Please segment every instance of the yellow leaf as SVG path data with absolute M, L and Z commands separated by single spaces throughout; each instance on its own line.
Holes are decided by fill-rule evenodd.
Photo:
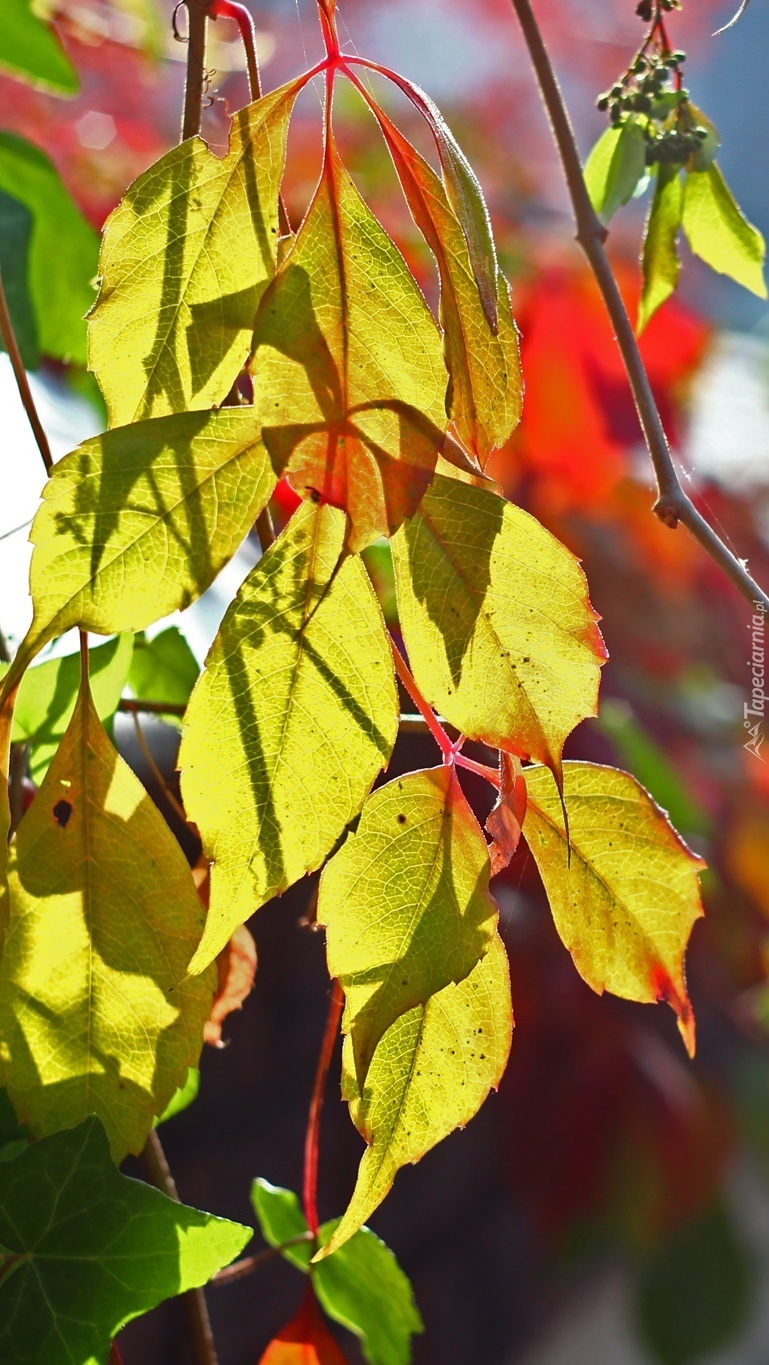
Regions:
M 203 926 L 203 910 L 183 854 L 147 793 L 108 741 L 85 687 L 66 733 L 36 798 L 22 820 L 9 857 L 9 922 L 0 974 L 0 1081 L 8 1090 L 18 1115 L 38 1137 L 78 1123 L 93 1112 L 104 1122 L 115 1159 L 140 1150 L 155 1116 L 161 1114 L 199 1055 L 215 982 L 212 974 L 178 986 Z
M 207 856 L 213 861 L 210 908 L 205 934 L 189 970 L 198 971 L 220 951 L 236 927 L 265 902 L 324 861 L 350 821 L 357 815 L 378 772 L 389 760 L 397 731 L 398 705 L 391 657 L 380 609 L 360 559 L 342 555 L 347 519 L 338 510 L 309 503 L 301 505 L 291 522 L 244 583 L 225 618 L 189 705 L 179 761 L 186 811 L 199 827 Z
M 426 699 L 461 732 L 524 758 L 535 757 L 558 772 L 564 740 L 579 721 L 596 713 L 600 668 L 606 656 L 581 569 L 575 557 L 527 512 L 482 489 L 437 476 L 415 516 L 393 537 L 392 545 L 400 619 L 412 671 Z
M 427 1003 L 402 1016 L 387 1030 L 374 1055 L 362 1094 L 357 1088 L 351 1041 L 346 1040 L 343 1067 L 343 1088 L 355 1123 L 369 1144 L 360 1165 L 353 1197 L 337 1229 L 315 1259 L 329 1255 L 350 1238 L 364 1224 L 386 1196 L 400 1167 L 417 1161 L 457 1127 L 465 1125 L 476 1114 L 491 1088 L 498 1086 L 508 1059 L 512 1027 L 509 975 L 505 951 L 500 938 L 495 935 L 486 955 L 462 983 L 447 986 Z
M 496 928 L 497 908 L 488 890 L 489 857 L 482 831 L 464 796 L 453 767 L 443 766 L 398 777 L 372 794 L 364 806 L 359 825 L 325 869 L 321 878 L 317 918 L 326 927 L 329 976 L 340 979 L 346 998 L 344 1031 L 351 1034 L 358 1084 L 362 1085 L 374 1051 L 387 1029 L 402 1014 L 427 1000 L 452 982 L 462 981 L 486 952 Z
M 263 437 L 277 469 L 285 469 L 298 493 L 346 510 L 350 517 L 349 546 L 357 551 L 394 530 L 413 511 L 432 476 L 446 427 L 445 398 L 447 381 L 439 333 L 424 300 L 401 255 L 360 196 L 330 143 L 323 176 L 294 246 L 262 300 L 255 331 L 254 377 L 261 406 Z
M 560 799 L 551 774 L 544 768 L 525 769 L 528 804 L 522 831 L 542 877 L 557 929 L 581 976 L 600 994 L 606 989 L 623 998 L 646 1003 L 665 1000 L 675 1011 L 687 1049 L 693 1055 L 695 1027 L 684 975 L 684 954 L 694 921 L 703 914 L 697 876 L 704 863 L 686 847 L 658 806 L 633 777 L 615 769 L 582 762 L 564 763 L 564 798 L 569 820 L 570 850 L 565 837 Z
M 99 265 L 100 292 L 90 316 L 89 365 L 99 380 L 113 427 L 151 416 L 214 406 L 223 400 L 249 356 L 255 315 L 262 293 L 275 271 L 278 225 L 278 194 L 283 171 L 288 120 L 301 83 L 294 81 L 239 111 L 233 118 L 228 152 L 222 159 L 213 154 L 200 137 L 192 137 L 165 155 L 134 182 L 106 223 Z

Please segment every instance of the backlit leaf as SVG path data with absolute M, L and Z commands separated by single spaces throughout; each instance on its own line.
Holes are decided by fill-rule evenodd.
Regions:
M 349 1206 L 336 1231 L 318 1254 L 321 1260 L 348 1241 L 382 1202 L 402 1165 L 415 1162 L 457 1127 L 465 1125 L 476 1114 L 491 1088 L 497 1086 L 504 1071 L 510 1047 L 512 1021 L 508 965 L 502 941 L 495 936 L 487 953 L 464 981 L 447 987 L 428 1002 L 401 1016 L 386 1033 L 372 1059 L 362 1096 L 356 1083 L 351 1041 L 345 1043 L 343 1088 L 354 1122 L 369 1144 L 361 1162 L 356 1186 Z
M 347 1365 L 346 1359 L 325 1324 L 310 1286 L 308 1285 L 302 1304 L 296 1315 L 284 1326 L 262 1356 L 258 1365 Z
M 98 236 L 77 208 L 48 157 L 25 139 L 9 132 L 0 132 L 0 189 L 27 207 L 33 219 L 28 262 L 28 285 L 35 313 L 39 351 L 47 356 L 84 365 L 86 360 L 86 333 L 85 314 L 94 301 L 93 280 L 97 272 Z
M 285 1243 L 308 1234 L 308 1225 L 297 1196 L 293 1191 L 274 1185 L 261 1177 L 252 1182 L 251 1201 L 263 1236 L 271 1247 L 283 1247 L 282 1255 L 299 1269 L 306 1270 L 312 1255 L 311 1241 L 284 1247 Z
M 159 1126 L 189 1107 L 198 1096 L 200 1084 L 200 1074 L 196 1067 L 189 1067 L 185 1081 L 177 1089 L 162 1114 L 156 1119 L 155 1127 Z
M 0 1264 L 7 1252 L 6 1271 L 0 1280 L 0 1356 L 19 1365 L 107 1365 L 111 1340 L 124 1325 L 166 1299 L 203 1284 L 240 1252 L 252 1235 L 251 1229 L 180 1204 L 141 1182 L 119 1174 L 111 1162 L 106 1138 L 98 1119 L 88 1117 L 80 1126 L 37 1141 L 11 1163 L 0 1165 Z
M 23 817 L 9 856 L 9 922 L 0 972 L 0 1081 L 6 1086 L 20 1118 L 40 1137 L 97 1113 L 105 1125 L 115 1158 L 140 1150 L 155 1115 L 161 1114 L 199 1055 L 213 991 L 212 974 L 178 985 L 202 929 L 204 913 L 184 856 L 149 796 L 107 739 L 86 689 L 82 691 L 68 729 L 36 799 Z
M 535 756 L 558 772 L 564 740 L 580 719 L 595 714 L 600 667 L 606 656 L 582 572 L 575 557 L 528 513 L 485 490 L 437 476 L 415 516 L 397 533 L 392 542 L 401 625 L 415 679 L 428 701 L 463 733 L 522 757 Z
M 444 331 L 444 355 L 451 379 L 449 414 L 463 442 L 475 453 L 483 466 L 494 449 L 503 445 L 520 419 L 522 400 L 522 379 L 520 371 L 518 336 L 511 310 L 509 286 L 500 273 L 497 284 L 497 330 L 492 332 L 482 307 L 464 234 L 439 178 L 381 110 L 373 107 L 387 142 L 413 216 L 436 257 L 441 279 L 441 321 Z
M 569 817 L 570 851 L 565 836 L 560 801 L 551 774 L 544 768 L 525 769 L 528 797 L 524 835 L 543 879 L 557 929 L 581 976 L 599 993 L 608 990 L 621 997 L 642 1002 L 667 1001 L 676 1012 L 680 1030 L 690 1054 L 694 1052 L 694 1019 L 687 993 L 683 960 L 692 925 L 702 914 L 697 875 L 705 864 L 687 848 L 669 823 L 665 815 L 633 777 L 615 769 L 583 762 L 564 763 L 564 798 Z
M 147 417 L 210 407 L 222 401 L 248 358 L 257 306 L 266 285 L 274 273 L 277 253 L 278 193 L 283 170 L 288 119 L 301 83 L 294 81 L 239 111 L 233 118 L 228 153 L 219 159 L 199 136 L 190 138 L 161 158 L 132 184 L 106 224 L 99 264 L 100 290 L 89 325 L 89 365 L 98 378 L 113 427 Z
M 199 673 L 198 664 L 185 638 L 177 627 L 171 626 L 149 639 L 141 635 L 136 638 L 128 679 L 129 684 L 136 698 L 160 704 L 167 703 L 175 706 L 186 705 Z M 167 714 L 163 719 L 174 724 L 173 716 Z
M 595 145 L 584 167 L 584 178 L 593 207 L 602 223 L 607 224 L 620 206 L 628 202 L 646 171 L 646 142 L 642 128 L 633 118 L 625 120 L 621 125 L 608 128 Z
M 356 551 L 394 530 L 413 511 L 432 476 L 446 426 L 445 397 L 447 379 L 439 334 L 425 301 L 399 252 L 362 200 L 330 142 L 320 184 L 293 247 L 262 300 L 255 331 L 254 375 L 261 404 L 263 436 L 277 470 L 286 469 L 295 491 L 345 509 L 350 516 L 349 546 Z
M 501 785 L 497 802 L 487 818 L 485 827 L 492 840 L 488 849 L 491 877 L 495 876 L 509 865 L 519 843 L 526 809 L 527 795 L 525 779 L 520 762 L 515 756 L 500 750 L 499 759 L 500 779 Z
M 32 0 L 4 0 L 0 9 L 0 67 L 6 68 L 13 76 L 24 79 L 31 84 L 56 93 L 71 95 L 77 92 L 79 85 L 77 74 L 52 28 L 33 11 Z
M 378 604 L 359 558 L 342 555 L 347 518 L 335 508 L 304 502 L 281 535 L 246 580 L 224 620 L 188 709 L 179 762 L 186 810 L 200 830 L 212 867 L 210 907 L 205 934 L 189 970 L 198 971 L 224 946 L 234 929 L 270 898 L 324 862 L 348 823 L 357 815 L 379 770 L 388 762 L 397 731 L 398 705 L 390 652 Z
M 641 332 L 655 312 L 676 289 L 680 272 L 680 262 L 677 251 L 677 241 L 683 213 L 684 191 L 679 166 L 663 162 L 659 165 L 653 198 L 645 230 L 642 258 L 643 290 L 639 306 L 637 333 Z
M 268 500 L 276 481 L 268 456 L 257 435 L 252 409 L 230 409 L 209 413 L 190 413 L 155 419 L 114 430 L 84 443 L 55 465 L 30 533 L 35 549 L 32 560 L 31 587 L 36 616 L 8 675 L 13 683 L 43 644 L 74 625 L 103 634 L 140 629 L 197 599 L 232 556 Z
M 497 910 L 488 890 L 489 862 L 486 842 L 452 767 L 444 766 L 399 777 L 374 792 L 364 806 L 358 827 L 322 872 L 317 913 L 318 922 L 326 927 L 328 975 L 340 980 L 347 1000 L 343 1028 L 351 1036 L 358 1086 L 362 1085 L 378 1043 L 394 1021 L 450 984 L 465 979 L 487 950 L 496 929 Z
M 763 236 L 745 217 L 732 195 L 717 165 L 713 162 L 706 171 L 689 173 L 684 192 L 682 224 L 691 249 L 713 269 L 730 277 L 762 298 L 768 297 L 764 275 L 765 245 Z
M 204 1026 L 204 1041 L 210 1045 L 222 1047 L 222 1029 L 224 1021 L 230 1013 L 241 1009 L 252 989 L 257 967 L 257 956 L 255 942 L 249 930 L 245 925 L 240 925 L 234 932 L 229 941 L 217 956 L 218 984 L 210 1015 Z

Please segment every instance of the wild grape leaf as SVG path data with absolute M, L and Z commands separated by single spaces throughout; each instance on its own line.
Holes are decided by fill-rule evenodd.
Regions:
M 416 507 L 431 478 L 444 437 L 446 377 L 439 334 L 425 301 L 399 252 L 362 200 L 330 141 L 320 184 L 290 253 L 261 301 L 254 338 L 254 376 L 261 403 L 263 438 L 278 470 L 285 470 L 296 492 L 346 510 L 350 516 L 349 545 L 355 551 L 392 532 Z
M 499 751 L 500 790 L 498 798 L 485 823 L 486 830 L 491 837 L 488 853 L 490 864 L 490 877 L 494 877 L 508 866 L 517 848 L 521 836 L 527 801 L 526 782 L 520 762 L 515 756 Z
M 394 162 L 413 217 L 436 257 L 441 280 L 440 320 L 444 330 L 444 355 L 451 380 L 449 414 L 461 439 L 484 466 L 491 452 L 505 443 L 521 417 L 522 393 L 518 337 L 511 309 L 509 286 L 500 273 L 497 282 L 497 330 L 491 330 L 480 299 L 465 236 L 439 178 L 378 106 L 371 102 Z
M 628 202 L 646 171 L 646 140 L 640 124 L 634 118 L 628 118 L 621 125 L 608 128 L 595 145 L 584 167 L 584 178 L 593 207 L 602 223 L 607 224 L 620 206 Z
M 29 262 L 34 224 L 33 216 L 27 206 L 0 188 L 0 266 L 10 319 L 24 366 L 28 370 L 35 370 L 40 364 L 36 317 L 29 284 Z M 0 350 L 5 348 L 0 337 Z
M 282 1254 L 300 1269 L 310 1270 L 317 1298 L 329 1317 L 356 1334 L 360 1338 L 364 1357 L 373 1365 L 409 1365 L 411 1337 L 424 1330 L 409 1281 L 389 1248 L 368 1227 L 363 1227 L 332 1256 L 310 1266 L 312 1241 L 286 1248 Z M 271 1246 L 279 1246 L 294 1237 L 307 1233 L 307 1225 L 296 1194 L 259 1178 L 252 1187 L 252 1201 L 263 1235 Z M 335 1219 L 322 1225 L 317 1236 L 321 1245 L 332 1236 L 341 1220 Z
M 343 1028 L 351 1037 L 358 1086 L 362 1086 L 376 1047 L 394 1021 L 450 984 L 466 978 L 486 951 L 496 930 L 497 909 L 488 889 L 489 863 L 487 844 L 452 767 L 444 766 L 399 777 L 374 792 L 364 806 L 358 826 L 322 872 L 316 918 L 325 928 L 329 976 L 340 980 L 347 1000 Z
M 200 671 L 198 664 L 185 638 L 177 627 L 171 626 L 148 639 L 142 634 L 136 637 L 128 681 L 136 698 L 160 704 L 167 703 L 175 706 L 186 705 Z M 176 723 L 173 716 L 169 714 L 164 716 L 166 723 Z
M 569 845 L 565 837 L 560 800 L 550 773 L 544 768 L 526 768 L 528 800 L 523 834 L 539 869 L 549 899 L 556 927 L 581 976 L 598 993 L 608 990 L 621 997 L 641 1002 L 667 1001 L 678 1016 L 678 1025 L 690 1055 L 694 1052 L 695 1025 L 684 976 L 684 954 L 694 921 L 702 915 L 697 876 L 705 863 L 687 848 L 658 806 L 631 775 L 614 769 L 583 762 L 564 763 L 564 798 L 569 818 Z
M 0 1164 L 0 1266 L 0 1327 L 0 1354 L 5 1361 L 23 1365 L 107 1365 L 111 1340 L 125 1324 L 164 1300 L 203 1284 L 242 1250 L 253 1230 L 181 1204 L 139 1181 L 120 1175 L 112 1163 L 104 1130 L 96 1117 L 90 1117 L 77 1127 L 37 1141 L 12 1162 Z
M 745 217 L 732 195 L 718 166 L 713 161 L 705 171 L 688 173 L 684 194 L 682 225 L 692 251 L 716 271 L 725 274 L 762 298 L 768 297 L 764 275 L 765 245 L 763 236 Z
M 297 1313 L 282 1329 L 268 1347 L 260 1359 L 259 1365 L 347 1365 L 347 1361 L 325 1324 L 309 1284 Z
M 678 166 L 660 162 L 652 202 L 645 229 L 642 257 L 643 284 L 636 331 L 640 334 L 656 311 L 676 289 L 680 272 L 680 262 L 677 251 L 677 241 L 683 213 L 684 189 Z
M 283 171 L 288 120 L 302 82 L 293 81 L 240 110 L 232 119 L 229 148 L 224 158 L 217 157 L 200 137 L 189 138 L 166 154 L 132 184 L 106 224 L 99 263 L 100 291 L 89 324 L 89 363 L 104 394 L 112 427 L 144 418 L 214 406 L 224 399 L 249 355 L 257 306 L 277 262 L 278 194 Z
M 348 1100 L 354 1122 L 369 1144 L 361 1163 L 351 1203 L 334 1233 L 318 1254 L 318 1261 L 332 1254 L 355 1234 L 386 1196 L 400 1167 L 415 1162 L 457 1127 L 465 1125 L 479 1109 L 490 1089 L 497 1086 L 503 1074 L 510 1047 L 512 1022 L 508 966 L 503 944 L 497 935 L 482 960 L 460 984 L 447 986 L 427 1003 L 400 1017 L 385 1034 L 372 1060 L 362 1094 L 357 1087 L 351 1041 L 346 1039 L 343 1068 L 343 1093 Z
M 5 1085 L 20 1118 L 40 1137 L 97 1112 L 105 1126 L 115 1158 L 140 1151 L 155 1115 L 161 1114 L 199 1056 L 213 992 L 212 974 L 178 985 L 203 927 L 204 913 L 183 854 L 148 794 L 108 741 L 88 693 L 84 687 L 65 736 L 37 796 L 20 823 L 9 857 L 9 921 L 0 969 L 0 1083 Z
M 111 431 L 84 443 L 54 466 L 32 527 L 31 588 L 35 613 L 33 623 L 8 673 L 4 691 L 17 683 L 22 671 L 45 643 L 74 625 L 103 635 L 139 629 L 192 602 L 207 588 L 238 547 L 269 498 L 277 478 L 257 434 L 252 409 L 229 409 L 209 413 L 194 412 L 155 419 Z
M 426 699 L 462 733 L 523 757 L 535 756 L 558 772 L 564 740 L 580 720 L 595 713 L 600 669 L 606 655 L 577 559 L 532 516 L 495 495 L 464 483 L 437 476 L 415 516 L 393 537 L 392 546 L 401 624 L 413 673 Z
M 77 74 L 51 26 L 36 14 L 30 0 L 4 0 L 0 9 L 0 67 L 6 68 L 13 76 L 24 79 L 28 83 L 56 93 L 71 95 L 78 91 L 79 85 Z
M 35 314 L 38 346 L 41 353 L 53 358 L 84 365 L 86 361 L 86 333 L 85 314 L 94 301 L 93 280 L 97 272 L 98 236 L 77 208 L 48 157 L 25 139 L 9 132 L 0 132 L 0 189 L 27 207 L 33 219 L 28 265 L 28 283 Z
M 246 580 L 227 613 L 188 708 L 179 762 L 186 811 L 200 830 L 207 856 L 213 863 L 209 912 L 205 934 L 189 970 L 197 971 L 211 961 L 237 927 L 265 902 L 323 862 L 349 823 L 357 815 L 379 770 L 387 764 L 396 737 L 399 713 L 391 656 L 378 604 L 360 559 L 343 554 L 347 518 L 335 508 L 304 502 L 281 535 Z

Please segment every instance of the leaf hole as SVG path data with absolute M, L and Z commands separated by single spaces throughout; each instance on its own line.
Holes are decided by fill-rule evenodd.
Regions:
M 57 824 L 62 828 L 66 828 L 73 812 L 73 806 L 68 800 L 60 799 L 53 808 L 53 816 Z

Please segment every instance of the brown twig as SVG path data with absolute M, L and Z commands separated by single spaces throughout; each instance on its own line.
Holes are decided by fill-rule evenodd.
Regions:
M 185 140 L 199 133 L 201 125 L 206 63 L 207 27 L 211 0 L 185 0 L 188 16 L 188 45 L 186 78 L 181 138 Z
M 218 1365 L 207 1306 L 203 1289 L 194 1289 L 186 1292 L 182 1297 L 189 1325 L 196 1365 Z M 141 1161 L 149 1181 L 171 1199 L 179 1203 L 179 1196 L 162 1145 L 155 1129 L 151 1129 L 141 1154 Z
M 184 716 L 186 709 L 186 703 L 175 703 L 159 702 L 141 699 L 121 698 L 118 704 L 118 709 L 123 712 L 134 714 L 173 715 L 180 718 Z
M 529 0 L 510 0 L 522 30 L 553 132 L 571 199 L 576 225 L 576 238 L 588 259 L 610 317 L 623 361 L 657 482 L 658 497 L 653 509 L 665 525 L 674 529 L 680 521 L 751 604 L 761 602 L 769 610 L 769 596 L 750 576 L 744 562 L 732 553 L 698 511 L 682 487 L 676 470 L 660 415 L 643 362 L 633 328 L 605 250 L 607 232 L 594 211 L 588 193 L 572 125 L 549 55 Z
M 209 1287 L 221 1287 L 246 1276 L 276 1257 L 291 1247 L 312 1241 L 312 1235 L 309 1231 L 298 1235 L 275 1247 L 270 1247 L 263 1251 L 237 1261 L 216 1273 L 209 1282 Z
M 332 984 L 327 1018 L 322 1045 L 318 1061 L 309 1112 L 305 1143 L 304 1163 L 303 1198 L 304 1212 L 312 1239 L 318 1238 L 319 1222 L 317 1208 L 317 1185 L 320 1124 L 326 1081 L 337 1035 L 344 998 L 339 982 L 334 980 Z
M 172 810 L 186 825 L 187 819 L 185 811 L 169 786 L 154 757 L 142 729 L 138 712 L 134 709 L 131 713 L 138 742 L 151 773 Z
M 0 271 L 0 333 L 11 363 L 20 397 L 25 410 L 46 469 L 49 473 L 53 463 L 49 443 L 38 414 L 12 324 Z

